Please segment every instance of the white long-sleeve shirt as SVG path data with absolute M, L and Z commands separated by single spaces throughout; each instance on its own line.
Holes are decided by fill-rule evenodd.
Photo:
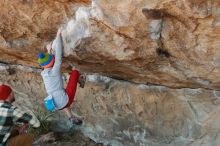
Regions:
M 61 72 L 60 72 L 62 60 L 62 40 L 61 35 L 58 35 L 52 44 L 52 47 L 55 51 L 55 62 L 53 67 L 44 69 L 41 73 L 41 75 L 43 79 L 47 93 L 49 94 L 47 95 L 52 95 L 53 97 L 56 108 L 57 109 L 61 109 L 67 105 L 69 99 L 64 89 L 64 86 Z

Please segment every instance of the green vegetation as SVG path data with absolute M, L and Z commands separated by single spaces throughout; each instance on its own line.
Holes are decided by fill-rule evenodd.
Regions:
M 43 134 L 45 134 L 49 132 L 50 132 L 49 123 L 48 119 L 52 117 L 54 115 L 53 111 L 52 114 L 50 111 L 50 113 L 43 108 L 39 106 L 33 111 L 33 112 L 40 122 L 41 124 L 42 125 L 38 128 L 34 129 L 30 129 L 30 131 L 29 132 L 33 134 L 34 134 L 35 137 L 37 137 Z

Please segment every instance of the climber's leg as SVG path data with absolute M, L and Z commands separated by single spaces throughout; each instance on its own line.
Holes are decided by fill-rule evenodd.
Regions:
M 67 118 L 71 118 L 73 115 L 71 112 L 70 108 L 69 107 L 62 109 L 67 113 L 65 114 L 69 117 Z
M 66 89 L 66 92 L 69 98 L 69 102 L 68 103 L 65 107 L 64 110 L 66 113 L 70 121 L 74 124 L 80 125 L 82 124 L 82 120 L 79 118 L 78 118 L 72 114 L 70 108 L 69 108 L 72 103 L 73 103 L 77 87 L 77 83 L 79 78 L 79 72 L 77 70 L 73 70 L 71 73 Z
M 68 103 L 65 107 L 65 108 L 68 107 L 73 103 L 77 87 L 77 83 L 80 75 L 78 71 L 76 70 L 72 70 L 68 83 L 66 88 L 66 92 L 69 98 L 69 102 Z

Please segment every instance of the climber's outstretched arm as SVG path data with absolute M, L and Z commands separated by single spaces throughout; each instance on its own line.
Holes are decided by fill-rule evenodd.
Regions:
M 52 44 L 52 48 L 54 49 L 55 53 L 55 62 L 52 70 L 55 72 L 60 72 L 60 70 L 62 62 L 62 49 L 63 45 L 62 42 L 61 29 L 59 29 L 57 33 L 57 35 L 55 39 Z

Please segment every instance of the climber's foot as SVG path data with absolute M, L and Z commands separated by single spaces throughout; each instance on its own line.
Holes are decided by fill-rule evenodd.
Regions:
M 70 122 L 75 125 L 82 125 L 82 123 L 83 123 L 81 119 L 75 116 L 71 116 L 73 117 L 69 118 Z
M 85 88 L 84 87 L 86 80 L 86 75 L 85 74 L 81 74 L 79 78 L 78 82 L 81 88 Z

